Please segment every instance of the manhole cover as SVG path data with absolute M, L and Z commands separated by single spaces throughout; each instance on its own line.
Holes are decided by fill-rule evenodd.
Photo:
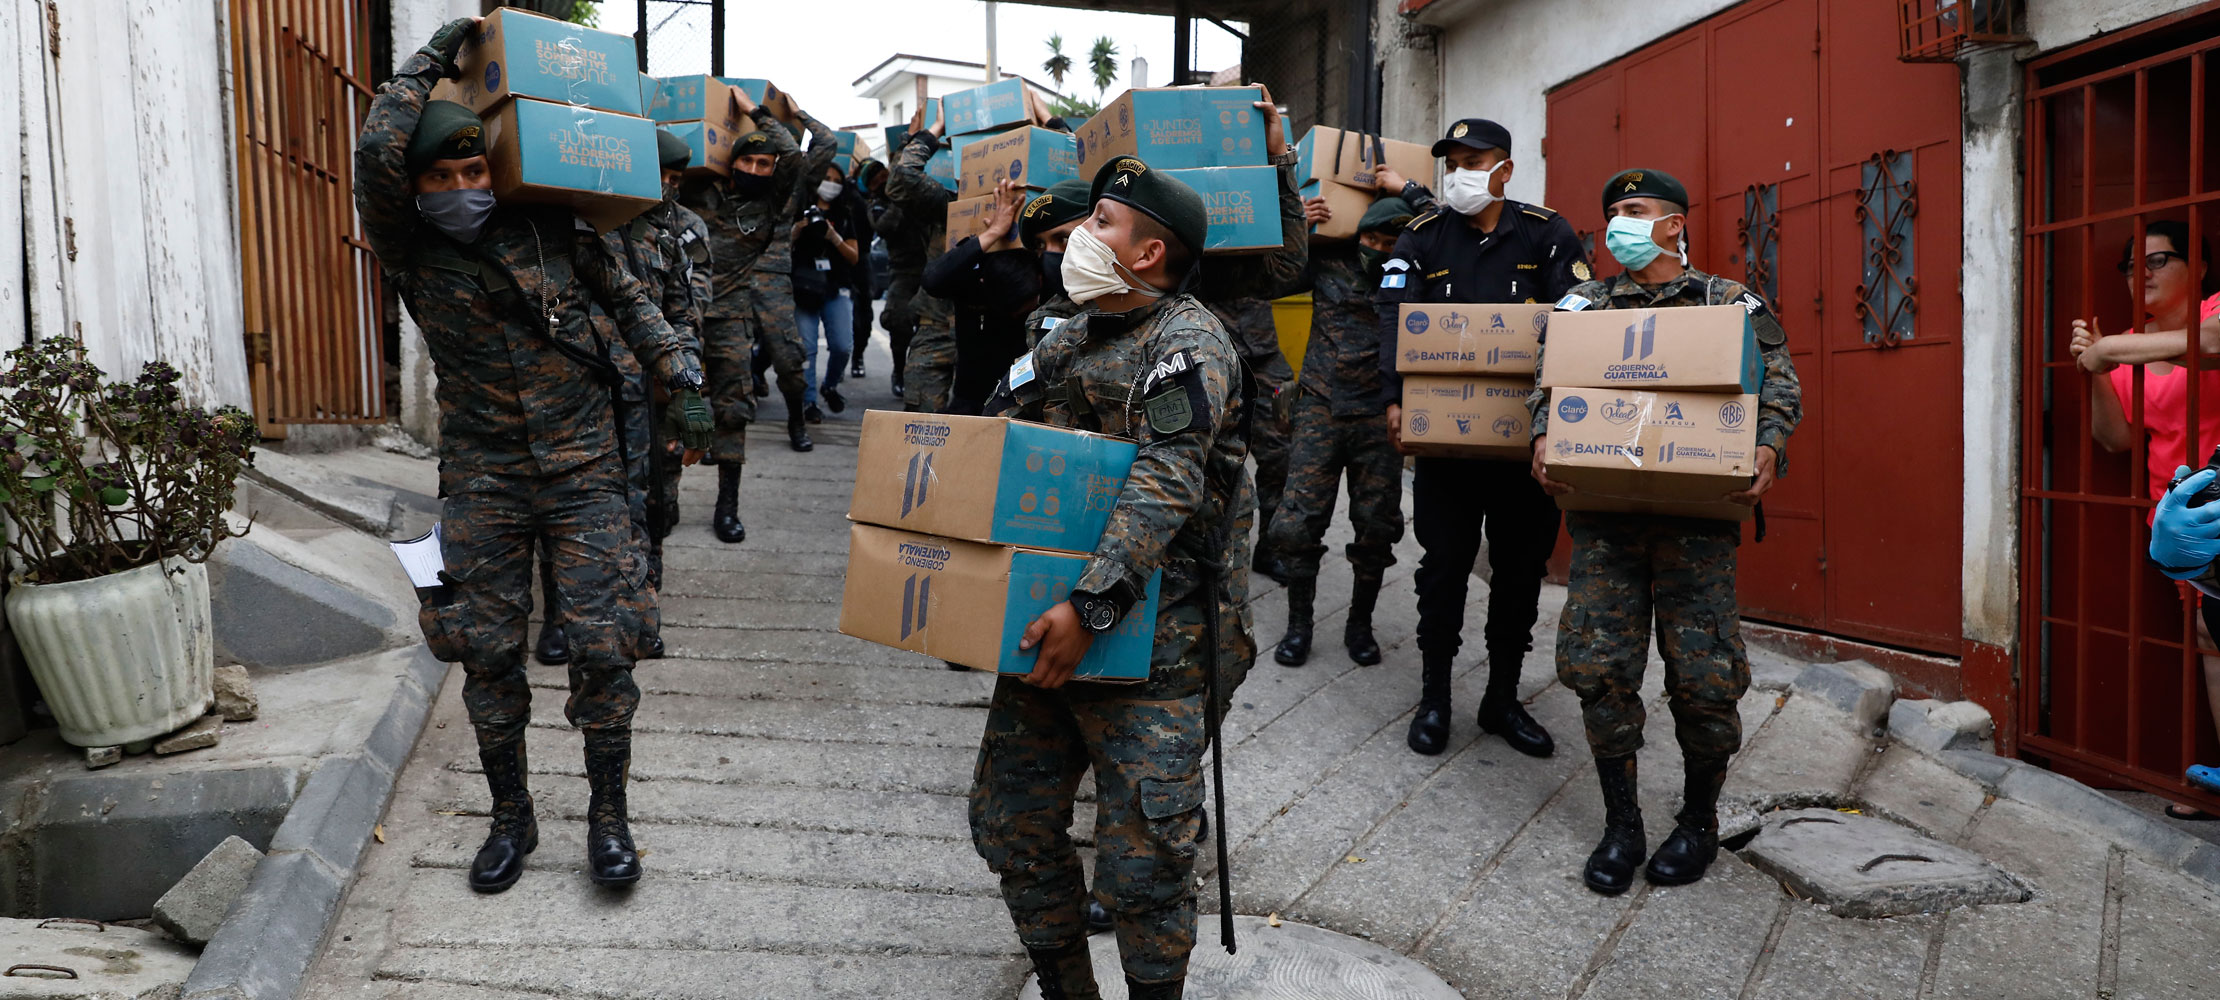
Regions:
M 1424 966 L 1383 946 L 1319 928 L 1285 922 L 1272 928 L 1264 918 L 1236 916 L 1238 954 L 1227 956 L 1221 944 L 1218 918 L 1205 914 L 1198 916 L 1198 943 L 1192 958 L 1185 996 L 1193 1000 L 1461 1000 L 1461 995 Z M 1114 933 L 1092 936 L 1090 945 L 1103 1000 L 1127 1000 Z M 1041 993 L 1030 975 L 1018 1000 L 1039 1000 Z
M 1807 808 L 1771 813 L 1742 855 L 1747 861 L 1838 916 L 1872 918 L 1935 912 L 1961 906 L 2025 901 L 2031 894 L 2021 882 L 1980 856 L 1880 818 L 1822 808 Z

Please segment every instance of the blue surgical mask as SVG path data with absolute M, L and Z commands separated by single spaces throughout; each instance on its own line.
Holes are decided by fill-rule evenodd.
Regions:
M 1629 270 L 1638 270 L 1646 266 L 1665 251 L 1656 241 L 1653 232 L 1657 219 L 1646 219 L 1623 216 L 1616 216 L 1609 220 L 1605 235 L 1605 244 L 1611 255 Z M 1685 267 L 1686 259 L 1684 252 L 1679 256 Z
M 479 189 L 455 189 L 421 194 L 416 199 L 420 214 L 427 222 L 458 242 L 466 244 L 475 243 L 497 201 L 491 191 Z

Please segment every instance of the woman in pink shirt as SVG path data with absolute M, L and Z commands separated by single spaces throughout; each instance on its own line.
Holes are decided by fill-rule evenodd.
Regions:
M 2136 442 L 2136 429 L 2130 420 L 2138 368 L 2142 384 L 2141 433 L 2147 436 L 2148 499 L 2162 497 L 2177 466 L 2202 467 L 2220 440 L 2220 368 L 2197 374 L 2196 454 L 2190 454 L 2190 369 L 2182 364 L 2192 347 L 2192 326 L 2220 331 L 2220 294 L 2200 301 L 2209 269 L 2202 251 L 2192 273 L 2187 226 L 2167 219 L 2146 225 L 2140 300 L 2149 331 L 2105 336 L 2095 320 L 2074 320 L 2071 352 L 2081 367 L 2096 377 L 2091 380 L 2091 431 L 2096 442 L 2111 452 L 2129 451 Z M 2186 607 L 2198 607 L 2197 634 L 2202 650 L 2215 649 L 2213 634 L 2220 631 L 2220 601 L 2201 600 L 2193 587 L 2177 582 Z M 2220 655 L 2202 654 L 2207 699 L 2216 719 L 2220 719 Z M 2215 816 L 2177 802 L 2166 811 L 2172 818 L 2209 821 Z M 2135 293 L 2135 261 L 2124 254 L 2119 266 Z

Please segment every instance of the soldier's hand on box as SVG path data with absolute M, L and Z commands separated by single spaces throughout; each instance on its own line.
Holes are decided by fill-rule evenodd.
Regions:
M 1306 223 L 1313 226 L 1330 220 L 1333 214 L 1324 197 L 1310 197 L 1303 200 L 1304 212 Z
M 1772 488 L 1776 480 L 1778 454 L 1774 447 L 1759 445 L 1754 453 L 1756 470 L 1753 482 L 1748 490 L 1726 493 L 1726 499 L 1739 504 L 1754 505 Z
M 1390 196 L 1399 195 L 1409 180 L 1391 167 L 1381 166 L 1375 173 L 1376 188 Z
M 1391 445 L 1398 453 L 1408 455 L 1413 453 L 1405 446 L 1401 436 L 1402 418 L 1400 404 L 1390 403 L 1387 407 L 1385 416 Z
M 1020 651 L 1037 650 L 1034 669 L 1023 678 L 1025 683 L 1045 689 L 1057 689 L 1070 680 L 1077 665 L 1091 647 L 1095 635 L 1083 626 L 1073 605 L 1067 601 L 1055 604 L 1031 623 L 1021 639 Z
M 1533 456 L 1531 462 L 1531 475 L 1550 496 L 1561 496 L 1573 492 L 1573 486 L 1550 479 L 1546 472 L 1546 435 L 1533 439 Z
M 1263 99 L 1253 103 L 1264 119 L 1266 134 L 1265 152 L 1267 156 L 1280 156 L 1285 148 L 1284 127 L 1282 117 L 1267 86 L 1257 84 Z
M 441 27 L 422 50 L 440 61 L 444 77 L 452 78 L 459 76 L 459 70 L 455 61 L 461 47 L 475 29 L 481 19 L 473 16 L 453 19 Z
M 680 428 L 680 442 L 687 451 L 706 450 L 710 445 L 714 429 L 714 420 L 709 406 L 696 389 L 688 388 L 680 391 L 672 404 L 676 411 L 673 415 Z

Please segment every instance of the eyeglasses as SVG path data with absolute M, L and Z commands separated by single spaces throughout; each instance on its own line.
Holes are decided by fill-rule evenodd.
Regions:
M 2170 259 L 2187 261 L 2186 255 L 2172 251 L 2160 251 L 2147 254 L 2143 257 L 2142 263 L 2146 272 L 2154 272 L 2165 268 Z M 2131 274 L 2135 264 L 2133 258 L 2119 262 L 2116 266 L 2121 274 Z

